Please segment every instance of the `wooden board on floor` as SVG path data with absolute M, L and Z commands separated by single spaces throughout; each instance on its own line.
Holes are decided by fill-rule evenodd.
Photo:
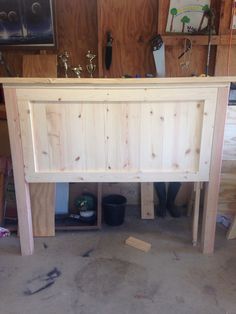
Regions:
M 126 239 L 125 244 L 133 247 L 142 251 L 147 252 L 150 250 L 151 246 L 151 244 L 147 242 L 141 240 L 133 237 L 130 237 Z

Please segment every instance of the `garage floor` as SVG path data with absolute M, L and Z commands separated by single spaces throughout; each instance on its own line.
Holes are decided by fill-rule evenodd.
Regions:
M 90 232 L 61 232 L 54 238 L 35 239 L 35 256 L 27 257 L 19 257 L 19 242 L 16 237 L 0 239 L 0 314 L 54 314 L 105 314 L 123 314 L 127 313 L 144 314 L 158 313 L 163 314 L 236 314 L 236 240 L 225 241 L 225 230 L 218 228 L 215 256 L 204 256 L 195 248 L 191 246 L 191 236 L 190 223 L 187 218 L 175 219 L 169 218 L 151 221 L 141 221 L 138 217 L 138 211 L 129 209 L 129 214 L 124 225 L 113 228 L 104 226 L 102 231 Z M 51 286 L 33 295 L 26 295 L 25 291 L 29 288 L 29 281 L 35 282 L 56 267 L 62 273 Z M 131 235 L 152 243 L 152 248 L 147 254 L 124 244 L 124 240 Z

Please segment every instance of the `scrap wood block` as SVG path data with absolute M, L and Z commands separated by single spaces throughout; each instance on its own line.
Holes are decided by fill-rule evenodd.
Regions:
M 151 246 L 151 244 L 147 242 L 143 241 L 133 237 L 130 237 L 126 239 L 125 243 L 128 245 L 143 251 L 146 252 L 148 252 L 150 250 Z

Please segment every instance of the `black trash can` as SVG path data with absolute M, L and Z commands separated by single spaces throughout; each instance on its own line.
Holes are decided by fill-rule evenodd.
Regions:
M 123 224 L 125 215 L 125 209 L 127 200 L 124 196 L 115 194 L 104 197 L 102 202 L 103 208 L 104 219 L 105 223 L 111 226 L 118 226 L 122 224 Z

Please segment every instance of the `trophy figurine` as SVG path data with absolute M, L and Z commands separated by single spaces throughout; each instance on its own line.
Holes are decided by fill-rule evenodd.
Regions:
M 86 65 L 86 68 L 88 72 L 89 73 L 91 78 L 93 78 L 93 73 L 95 72 L 96 68 L 96 64 L 94 64 L 92 63 L 93 59 L 97 56 L 94 54 L 92 54 L 89 50 L 86 55 L 86 57 L 89 61 L 89 64 Z
M 66 50 L 65 52 L 59 55 L 59 58 L 64 69 L 64 73 L 66 78 L 68 78 L 68 77 L 69 61 L 68 63 L 69 59 L 69 54 Z
M 78 67 L 73 67 L 72 70 L 77 76 L 77 78 L 81 78 L 81 73 L 83 70 L 81 65 L 78 65 Z

